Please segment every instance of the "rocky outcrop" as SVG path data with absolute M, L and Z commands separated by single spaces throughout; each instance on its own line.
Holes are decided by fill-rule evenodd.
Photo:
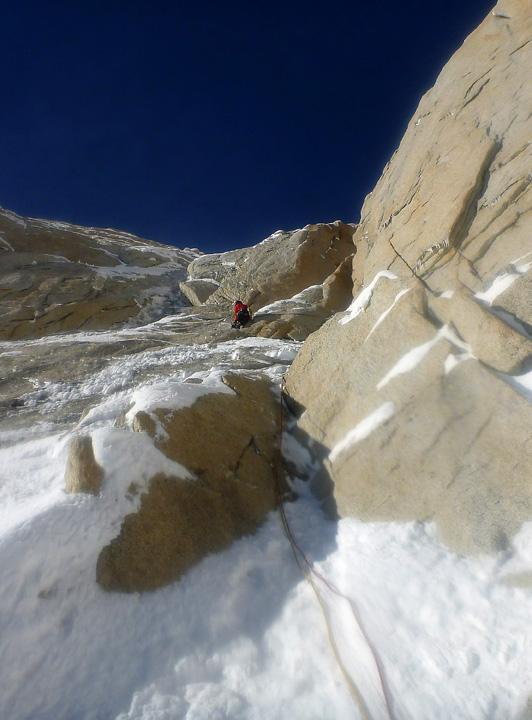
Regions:
M 435 520 L 448 544 L 460 551 L 498 549 L 532 512 L 532 493 L 529 480 L 532 461 L 532 447 L 528 439 L 532 410 L 528 401 L 505 379 L 474 358 L 451 325 L 435 326 L 428 316 L 424 287 L 415 286 L 401 290 L 397 280 L 383 278 L 367 309 L 349 321 L 349 315 L 333 318 L 307 341 L 288 374 L 288 392 L 306 407 L 298 426 L 322 448 L 322 458 L 328 472 L 315 480 L 316 490 L 333 510 L 369 520 Z M 396 300 L 395 309 L 384 316 Z
M 194 307 L 204 304 L 213 293 L 218 289 L 219 285 L 217 282 L 206 279 L 198 279 L 181 282 L 179 287 L 181 291 Z
M 337 221 L 333 223 L 309 225 L 302 229 L 291 232 L 278 231 L 256 246 L 215 255 L 206 255 L 194 260 L 189 267 L 190 279 L 210 279 L 219 283 L 219 287 L 207 300 L 207 304 L 219 304 L 227 306 L 239 298 L 250 304 L 253 311 L 278 300 L 290 298 L 311 286 L 323 283 L 354 250 L 353 244 L 354 226 Z
M 423 97 L 400 145 L 373 191 L 366 199 L 355 240 L 359 252 L 355 259 L 355 276 L 367 284 L 380 269 L 388 268 L 402 278 L 421 277 L 431 292 L 443 292 L 460 286 L 474 295 L 487 293 L 497 278 L 512 276 L 517 280 L 508 296 L 527 292 L 521 278 L 528 274 L 532 259 L 529 235 L 531 204 L 530 195 L 532 147 L 530 143 L 532 92 L 528 78 L 530 68 L 532 23 L 529 5 L 519 0 L 503 0 L 468 39 L 443 70 L 433 88 Z M 532 319 L 530 302 L 519 302 L 518 318 L 528 324 Z M 496 307 L 513 314 L 516 306 L 507 303 L 506 291 L 496 296 Z
M 70 441 L 68 449 L 68 455 L 65 473 L 65 491 L 68 493 L 85 493 L 97 495 L 100 491 L 103 479 L 103 470 L 96 460 L 94 454 L 92 440 L 90 436 L 76 436 Z
M 245 333 L 302 340 L 319 327 L 333 311 L 348 304 L 351 283 L 345 260 L 353 252 L 353 226 L 340 223 L 313 225 L 291 233 L 276 233 L 257 246 L 216 255 L 202 255 L 196 250 L 181 250 L 140 239 L 130 234 L 108 229 L 85 228 L 64 223 L 24 218 L 0 208 L 0 339 L 14 340 L 82 330 L 90 331 L 144 324 L 178 312 L 181 307 L 190 304 L 196 307 L 208 304 L 217 320 L 230 317 L 230 304 L 238 294 L 251 303 L 253 310 L 281 299 L 291 299 L 310 286 L 322 285 L 320 298 L 307 307 L 305 319 L 301 311 L 270 314 L 257 325 L 250 325 Z M 206 342 L 224 337 L 226 328 L 218 323 L 203 328 L 194 342 Z
M 462 552 L 491 551 L 502 548 L 525 520 L 532 518 L 532 464 L 530 387 L 532 228 L 531 177 L 532 89 L 528 80 L 532 59 L 532 17 L 526 2 L 503 0 L 459 49 L 419 105 L 402 141 L 372 193 L 366 199 L 354 240 L 358 249 L 353 262 L 354 300 L 346 313 L 335 316 L 305 342 L 288 375 L 287 390 L 304 409 L 298 427 L 320 447 L 326 471 L 315 479 L 316 488 L 333 510 L 371 520 L 434 520 L 447 544 Z
M 0 339 L 21 339 L 77 330 L 98 330 L 130 322 L 137 324 L 162 317 L 177 306 L 185 304 L 178 283 L 186 278 L 186 266 L 197 255 L 197 251 L 175 249 L 136 237 L 130 234 L 107 229 L 85 228 L 68 224 L 21 217 L 0 208 Z
M 352 255 L 345 259 L 331 275 L 321 284 L 311 286 L 290 298 L 277 301 L 260 309 L 255 315 L 253 323 L 247 328 L 249 332 L 255 335 L 265 337 L 292 339 L 302 341 L 315 331 L 335 312 L 347 308 L 352 297 L 352 282 L 351 273 Z
M 102 550 L 97 563 L 97 580 L 104 589 L 127 592 L 153 590 L 174 580 L 207 554 L 221 550 L 237 537 L 253 532 L 275 504 L 278 463 L 279 406 L 268 381 L 239 375 L 228 375 L 223 380 L 234 391 L 230 394 L 213 393 L 201 396 L 193 405 L 176 411 L 157 410 L 152 414 L 138 412 L 133 421 L 134 429 L 148 433 L 167 457 L 182 464 L 196 477 L 192 480 L 157 475 L 151 479 L 148 491 L 141 496 L 138 511 L 125 518 L 118 536 Z

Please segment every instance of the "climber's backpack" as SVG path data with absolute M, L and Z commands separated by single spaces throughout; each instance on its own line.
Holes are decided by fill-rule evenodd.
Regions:
M 244 326 L 251 319 L 250 316 L 249 312 L 247 308 L 243 308 L 245 309 L 240 310 L 237 315 L 237 322 L 242 326 Z

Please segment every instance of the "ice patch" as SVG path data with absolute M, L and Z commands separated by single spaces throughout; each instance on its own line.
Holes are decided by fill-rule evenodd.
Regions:
M 522 395 L 532 402 L 532 370 L 529 371 L 521 375 L 514 376 L 504 373 L 497 373 L 499 377 L 510 385 Z
M 384 403 L 350 430 L 342 440 L 336 443 L 329 454 L 329 459 L 333 464 L 343 452 L 351 447 L 355 444 L 365 439 L 375 430 L 390 419 L 395 414 L 395 406 L 393 402 L 389 401 Z
M 303 343 L 296 341 L 285 341 L 255 336 L 250 336 L 237 341 L 228 341 L 223 343 L 219 343 L 216 347 L 216 351 L 221 353 L 226 352 L 228 348 L 232 348 L 236 351 L 240 353 L 245 349 L 259 349 L 263 351 L 266 356 L 287 363 L 292 361 Z
M 496 277 L 492 283 L 486 291 L 478 293 L 475 296 L 480 300 L 490 305 L 495 299 L 512 285 L 514 281 L 520 277 L 520 273 L 508 273 L 503 275 Z
M 124 390 L 116 393 L 102 402 L 89 409 L 82 417 L 79 421 L 75 429 L 79 431 L 89 427 L 94 430 L 100 427 L 112 426 L 117 417 L 127 412 L 131 405 L 131 398 L 129 390 Z
M 20 525 L 43 512 L 48 508 L 61 501 L 63 497 L 64 471 L 66 456 L 65 448 L 67 437 L 66 433 L 49 434 L 43 438 L 27 439 L 26 435 L 15 433 L 9 435 L 0 432 L 0 442 L 4 445 L 0 449 L 0 536 L 7 534 Z
M 13 247 L 5 237 L 3 237 L 3 233 L 0 233 L 0 243 L 2 243 L 8 251 L 15 252 L 14 248 Z
M 96 461 L 104 468 L 105 476 L 102 497 L 99 501 L 113 509 L 113 515 L 120 518 L 138 507 L 140 492 L 145 489 L 150 478 L 158 473 L 189 480 L 194 479 L 194 475 L 181 464 L 170 459 L 153 444 L 152 438 L 145 433 L 115 428 L 100 428 L 91 435 Z M 138 493 L 131 498 L 129 488 L 134 479 L 138 487 Z
M 366 341 L 385 319 L 387 316 L 393 309 L 402 296 L 409 292 L 411 288 L 407 288 L 400 291 L 396 296 L 393 302 L 389 308 L 384 312 L 383 312 L 379 318 L 373 326 L 366 338 Z
M 514 264 L 528 255 L 526 255 L 510 264 L 514 267 L 514 272 L 506 273 L 496 277 L 486 291 L 474 294 L 478 299 L 486 304 L 491 305 L 496 298 L 510 287 L 518 278 L 527 273 L 532 266 L 532 262 L 519 264 L 518 265 Z
M 343 597 L 330 591 L 326 585 L 320 585 L 320 591 L 321 601 L 324 605 L 328 625 L 336 646 L 341 663 L 352 684 L 358 691 L 362 697 L 365 707 L 369 710 L 368 717 L 374 720 L 392 720 L 388 711 L 383 688 L 379 676 L 379 670 L 374 656 L 355 613 L 355 609 L 347 596 Z
M 296 439 L 292 434 L 284 432 L 283 436 L 282 445 L 283 455 L 288 461 L 294 465 L 298 472 L 303 473 L 308 472 L 313 465 L 314 461 L 308 449 L 298 441 Z
M 353 320 L 364 310 L 368 307 L 375 287 L 378 282 L 382 277 L 391 280 L 396 280 L 397 276 L 389 271 L 379 271 L 368 286 L 362 290 L 359 294 L 353 301 L 343 317 L 339 320 L 339 324 L 344 325 Z
M 393 378 L 411 371 L 420 364 L 433 347 L 443 338 L 447 340 L 465 352 L 471 357 L 473 357 L 469 346 L 457 337 L 448 325 L 444 325 L 436 334 L 432 339 L 420 345 L 413 348 L 405 354 L 377 384 L 377 391 L 386 386 Z
M 129 265 L 124 264 L 112 266 L 88 266 L 99 275 L 105 278 L 124 277 L 129 278 L 155 276 L 160 276 L 176 272 L 182 274 L 182 279 L 186 280 L 186 270 L 180 265 L 176 263 L 162 263 L 158 265 L 145 267 Z
M 285 311 L 296 312 L 299 310 L 308 310 L 308 305 L 304 304 L 307 302 L 307 296 L 311 296 L 316 291 L 324 286 L 320 284 L 316 284 L 308 287 L 289 298 L 276 301 L 262 307 L 255 313 L 255 317 L 268 313 L 275 312 L 279 313 Z
M 467 353 L 461 353 L 457 354 L 449 354 L 446 358 L 444 362 L 444 370 L 445 374 L 449 374 L 456 366 L 465 361 L 472 358 L 471 354 Z

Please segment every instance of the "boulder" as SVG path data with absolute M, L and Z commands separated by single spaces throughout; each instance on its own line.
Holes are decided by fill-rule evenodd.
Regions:
M 68 493 L 86 493 L 96 495 L 100 492 L 103 480 L 103 470 L 96 460 L 94 454 L 91 436 L 85 435 L 74 437 L 70 442 L 68 448 L 68 454 L 65 472 L 65 491 Z
M 224 253 L 205 254 L 193 260 L 188 267 L 188 275 L 190 280 L 211 280 L 219 284 L 229 275 L 233 273 L 236 266 L 238 266 L 246 255 L 248 248 L 229 251 Z
M 118 536 L 101 551 L 97 564 L 97 580 L 104 589 L 125 592 L 153 590 L 174 581 L 207 554 L 219 551 L 244 534 L 252 533 L 275 505 L 279 478 L 279 458 L 278 441 L 280 408 L 269 381 L 238 375 L 228 375 L 223 380 L 234 391 L 230 394 L 213 393 L 201 396 L 193 405 L 176 411 L 156 410 L 157 424 L 164 429 L 163 440 L 152 417 L 145 413 L 137 413 L 133 428 L 148 433 L 164 454 L 188 468 L 195 476 L 194 481 L 157 475 L 150 480 L 148 491 L 141 496 L 138 511 L 125 518 Z
M 218 289 L 219 285 L 217 282 L 207 279 L 198 279 L 181 282 L 179 286 L 181 291 L 194 307 L 204 304 L 211 295 Z

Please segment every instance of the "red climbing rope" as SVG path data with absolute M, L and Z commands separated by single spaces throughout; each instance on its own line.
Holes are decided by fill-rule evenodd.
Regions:
M 387 712 L 390 720 L 395 720 L 392 696 L 387 682 L 383 665 L 378 653 L 363 624 L 360 613 L 354 601 L 339 590 L 332 582 L 316 569 L 313 563 L 309 559 L 297 541 L 289 524 L 284 505 L 281 477 L 281 473 L 283 454 L 282 450 L 284 427 L 284 409 L 285 379 L 283 375 L 280 388 L 280 438 L 279 447 L 280 459 L 278 467 L 275 473 L 276 483 L 277 504 L 283 528 L 291 547 L 295 559 L 302 573 L 310 582 L 323 609 L 323 601 L 315 584 L 311 578 L 314 577 L 321 581 L 332 593 L 348 602 L 356 622 L 375 662 L 379 677 Z M 333 647 L 337 659 L 344 674 L 356 696 L 357 701 L 366 717 L 371 720 L 371 716 L 358 689 L 352 681 L 338 654 L 336 647 Z M 334 642 L 331 630 L 328 628 L 331 641 Z

